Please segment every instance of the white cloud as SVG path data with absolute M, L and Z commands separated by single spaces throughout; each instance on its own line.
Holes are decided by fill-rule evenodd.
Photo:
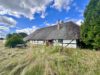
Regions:
M 43 19 L 47 16 L 47 13 L 43 12 L 40 17 Z
M 31 27 L 33 28 L 27 28 L 21 29 L 17 29 L 16 32 L 19 33 L 23 32 L 29 34 L 33 32 L 37 29 L 39 28 L 35 26 Z
M 51 26 L 51 24 L 45 21 L 44 24 L 46 26 Z
M 0 26 L 0 31 L 9 31 L 9 27 L 4 26 Z
M 28 18 L 33 19 L 34 19 L 34 15 L 35 13 L 45 13 L 45 11 L 47 7 L 47 5 L 48 5 L 52 2 L 54 2 L 53 6 L 52 4 L 51 6 L 59 10 L 63 9 L 61 8 L 68 10 L 70 9 L 70 5 L 73 0 L 11 0 L 13 1 L 9 0 L 0 0 L 0 14 L 2 15 L 7 14 L 12 15 L 18 17 L 20 17 L 22 15 Z M 42 18 L 46 17 L 42 14 L 41 18 L 42 16 Z
M 81 19 L 79 20 L 77 20 L 76 23 L 77 24 L 80 26 L 82 24 L 83 20 Z
M 0 24 L 6 25 L 10 27 L 15 26 L 17 22 L 13 19 L 9 17 L 4 16 L 0 16 Z
M 0 38 L 5 38 L 7 34 L 7 32 L 4 32 L 0 31 Z
M 76 11 L 80 13 L 79 16 L 82 17 L 83 17 L 84 12 L 84 8 L 80 7 L 82 8 L 79 7 L 77 3 L 73 3 L 73 5 Z
M 83 21 L 82 19 L 72 19 L 68 17 L 66 17 L 65 20 L 62 21 L 66 22 L 73 21 L 75 23 L 80 26 L 81 26 L 81 25 Z M 51 23 L 45 22 L 43 23 L 47 26 L 51 26 L 59 24 L 58 23 L 58 21 L 54 22 L 56 23 Z
M 9 30 L 9 27 L 15 26 L 17 22 L 12 18 L 10 17 L 5 16 L 5 14 L 14 16 L 19 18 L 19 17 L 23 16 L 30 19 L 34 19 L 34 14 L 37 13 L 41 14 L 41 16 L 39 17 L 44 18 L 48 15 L 47 14 L 46 9 L 49 4 L 51 7 L 61 11 L 62 9 L 66 9 L 68 11 L 70 9 L 70 5 L 73 0 L 0 0 L 0 15 L 3 15 L 1 16 L 0 17 L 0 26 L 2 25 L 6 27 L 7 25 L 7 28 L 5 28 L 1 27 L 2 30 L 6 30 L 5 29 Z M 31 32 L 35 30 L 36 29 L 38 28 L 36 27 L 37 28 L 33 27 L 32 28 L 28 28 L 16 30 L 17 32 L 21 32 L 24 31 L 29 34 Z M 53 3 L 51 6 L 50 3 Z M 52 23 L 51 25 L 53 25 Z
M 8 17 L 4 15 L 5 16 L 0 16 L 0 36 L 4 36 L 4 38 L 7 34 L 8 32 L 9 34 L 10 28 L 11 27 L 15 27 L 15 26 L 17 22 L 13 19 L 14 18 Z
M 2 10 L 1 11 L 5 13 L 3 14 L 7 13 L 5 14 L 20 16 L 22 15 L 28 18 L 33 19 L 34 17 L 33 16 L 34 14 L 40 12 L 38 13 L 43 12 L 44 12 L 46 8 L 46 6 L 53 0 L 12 0 L 14 1 L 8 0 L 0 0 L 0 8 L 1 6 L 0 10 L 2 7 Z
M 76 23 L 76 24 L 80 26 L 82 24 L 83 20 L 84 19 L 77 19 L 71 18 L 67 17 L 69 18 L 65 18 L 64 22 L 65 20 L 65 22 L 72 21 Z
M 67 12 L 70 8 L 70 5 L 73 0 L 54 0 L 54 2 L 53 7 L 54 7 L 59 10 L 63 9 L 62 8 L 67 10 Z
M 49 23 L 45 21 L 44 24 L 46 26 L 53 26 L 58 24 L 58 21 L 57 21 L 54 23 Z
M 9 27 L 5 26 L 0 26 L 0 37 L 4 38 L 9 32 L 9 30 L 10 32 Z

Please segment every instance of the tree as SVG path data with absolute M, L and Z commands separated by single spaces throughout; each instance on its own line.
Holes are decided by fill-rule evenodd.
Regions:
M 6 38 L 7 38 L 7 39 L 12 37 L 14 35 L 18 35 L 19 37 L 19 35 L 23 37 L 21 38 L 24 38 L 28 35 L 25 33 L 14 33 L 12 34 L 8 34 Z
M 13 34 L 8 38 L 7 39 L 6 44 L 5 42 L 5 46 L 10 48 L 14 48 L 19 44 L 25 44 L 24 40 L 23 42 L 23 37 L 21 35 L 17 34 L 13 33 L 15 34 Z
M 100 48 L 100 0 L 90 0 L 90 1 L 84 13 L 84 22 L 81 27 L 81 38 L 84 43 L 90 48 L 95 48 L 96 49 Z
M 28 35 L 25 33 L 17 33 L 20 35 L 24 38 Z
M 6 38 L 7 39 L 11 38 L 12 36 L 12 34 L 8 34 Z

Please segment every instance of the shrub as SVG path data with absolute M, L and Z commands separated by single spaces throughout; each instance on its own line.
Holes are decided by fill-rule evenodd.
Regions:
M 23 40 L 22 36 L 18 35 L 12 35 L 11 37 L 7 39 L 5 46 L 11 48 L 15 48 L 17 44 L 24 44 L 25 42 Z

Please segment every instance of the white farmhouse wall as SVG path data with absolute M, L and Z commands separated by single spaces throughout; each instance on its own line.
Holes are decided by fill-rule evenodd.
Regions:
M 63 40 L 63 47 L 72 48 L 77 48 L 77 44 L 76 40 L 71 41 L 73 40 Z M 62 46 L 62 43 L 59 43 L 58 40 L 54 40 L 54 46 Z M 70 43 L 69 45 L 67 44 Z M 68 45 L 68 46 L 67 47 L 67 45 Z
M 77 48 L 77 44 L 76 40 L 71 41 L 73 40 L 63 40 L 63 47 L 72 48 Z M 31 44 L 38 45 L 45 45 L 45 42 L 43 41 L 30 41 Z M 58 40 L 54 40 L 53 43 L 54 46 L 62 46 L 62 43 L 58 42 Z M 70 43 L 69 45 L 67 44 Z M 67 45 L 68 45 L 68 46 L 67 47 Z
M 75 40 L 71 41 L 73 40 L 63 40 L 63 46 L 66 47 L 66 46 L 69 48 L 77 48 L 77 41 Z M 71 43 L 69 45 L 66 43 Z M 67 45 L 68 45 L 69 46 L 67 46 Z
M 30 43 L 35 44 L 43 45 L 44 43 L 44 41 L 30 41 Z
M 76 43 L 76 40 L 63 40 L 63 43 L 70 43 L 71 42 L 72 43 Z

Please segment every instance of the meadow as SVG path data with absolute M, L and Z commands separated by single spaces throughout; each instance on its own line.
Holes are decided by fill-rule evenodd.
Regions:
M 100 51 L 87 50 L 73 49 L 64 48 L 62 52 L 60 51 L 60 47 L 53 47 L 37 46 L 32 46 L 25 48 L 21 49 L 17 48 L 14 49 L 6 48 L 1 44 L 0 45 L 0 75 L 100 75 Z

